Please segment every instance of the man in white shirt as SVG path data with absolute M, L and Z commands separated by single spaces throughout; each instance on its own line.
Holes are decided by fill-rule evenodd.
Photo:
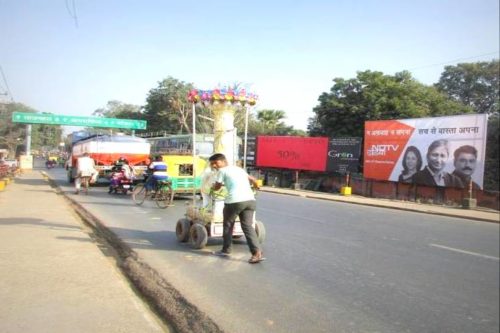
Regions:
M 252 255 L 248 262 L 252 264 L 258 263 L 264 259 L 256 232 L 252 225 L 256 207 L 256 202 L 254 194 L 249 182 L 251 182 L 255 188 L 259 188 L 255 178 L 248 175 L 242 168 L 235 166 L 229 166 L 224 154 L 216 153 L 209 158 L 210 166 L 218 170 L 215 183 L 212 189 L 219 190 L 224 184 L 228 193 L 225 199 L 225 203 L 223 213 L 223 247 L 221 251 L 216 252 L 217 255 L 224 256 L 229 256 L 231 252 L 232 240 L 232 235 L 236 217 L 239 216 L 241 226 L 246 238 L 248 246 Z
M 95 168 L 95 164 L 94 159 L 90 158 L 88 153 L 84 153 L 82 156 L 77 159 L 76 167 L 75 190 L 75 194 L 79 194 L 81 186 L 81 177 L 91 177 L 92 181 L 90 182 L 94 182 L 96 177 L 98 173 Z

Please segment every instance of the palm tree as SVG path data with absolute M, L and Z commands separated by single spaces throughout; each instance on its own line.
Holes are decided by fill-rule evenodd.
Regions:
M 280 125 L 283 125 L 282 120 L 286 117 L 284 111 L 278 110 L 271 110 L 262 110 L 258 111 L 257 116 L 257 121 L 261 122 L 266 132 L 270 133 L 274 133 Z

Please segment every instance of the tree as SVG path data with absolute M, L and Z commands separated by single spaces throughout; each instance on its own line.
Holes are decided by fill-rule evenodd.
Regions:
M 193 85 L 178 80 L 168 76 L 167 78 L 158 83 L 158 87 L 150 90 L 146 100 L 146 104 L 144 108 L 144 117 L 148 122 L 148 132 L 153 131 L 165 131 L 169 133 L 191 133 L 190 125 L 191 121 L 191 103 L 187 100 L 188 93 L 193 87 Z
M 496 112 L 489 117 L 488 124 L 486 150 L 485 171 L 484 176 L 484 188 L 489 190 L 500 191 L 499 179 L 500 181 L 500 164 L 499 143 L 500 133 L 499 122 L 500 114 Z
M 285 112 L 280 110 L 270 110 L 267 109 L 263 110 L 259 110 L 257 113 L 257 119 L 262 125 L 264 129 L 268 134 L 275 133 L 279 127 L 283 127 L 285 125 L 282 121 L 285 117 Z
M 52 150 L 59 150 L 59 145 L 62 139 L 62 130 L 61 126 L 49 125 L 41 124 L 37 124 L 32 126 L 31 139 L 31 145 L 32 149 L 37 150 L 49 151 Z
M 25 129 L 27 125 L 19 123 L 12 123 L 12 113 L 16 111 L 25 112 L 35 112 L 35 110 L 25 105 L 18 103 L 9 103 L 7 104 L 0 104 L 0 148 L 8 149 L 8 150 L 12 156 L 16 151 L 17 146 L 21 143 L 21 139 L 25 137 L 26 133 Z
M 21 103 L 9 103 L 7 104 L 0 104 L 0 148 L 7 148 L 13 155 L 16 151 L 18 146 L 25 144 L 26 128 L 27 124 L 21 123 L 12 123 L 12 116 L 13 112 L 19 112 L 34 113 L 38 111 Z M 58 125 L 33 124 L 31 132 L 31 148 L 34 150 L 45 149 L 58 149 L 62 134 L 62 128 Z
M 122 101 L 112 100 L 107 103 L 105 107 L 97 109 L 92 113 L 93 116 L 113 118 L 126 119 L 136 119 L 141 120 L 139 119 L 145 118 L 141 112 L 143 107 L 137 105 L 129 104 L 121 102 Z
M 444 71 L 441 76 L 439 81 L 435 86 L 442 92 L 447 94 L 453 99 L 466 105 L 471 107 L 476 113 L 489 114 L 488 125 L 486 149 L 484 184 L 484 188 L 498 191 L 500 186 L 499 183 L 499 168 L 500 158 L 498 152 L 499 132 L 499 115 L 500 111 L 499 90 L 500 63 L 498 59 L 490 62 L 464 63 L 453 66 L 446 66 Z
M 500 63 L 498 59 L 490 62 L 462 63 L 455 66 L 446 66 L 436 86 L 438 90 L 445 93 L 455 100 L 460 102 L 473 108 L 475 112 L 480 113 L 492 114 L 500 112 L 499 91 L 499 83 Z
M 347 80 L 340 78 L 334 79 L 334 84 L 329 93 L 322 93 L 319 98 L 319 105 L 312 110 L 316 114 L 309 120 L 308 129 L 310 135 L 315 136 L 323 135 L 330 137 L 355 136 L 364 136 L 364 122 L 370 120 L 381 120 L 414 118 L 460 114 L 471 112 L 470 108 L 452 100 L 444 94 L 440 93 L 436 88 L 424 85 L 413 79 L 410 73 L 406 71 L 390 75 L 385 75 L 380 72 L 365 71 L 358 73 L 356 78 Z
M 142 107 L 137 105 L 130 104 L 115 100 L 110 100 L 106 105 L 106 106 L 95 110 L 92 114 L 93 116 L 102 117 L 123 119 L 127 119 L 144 120 L 145 116 L 142 111 Z M 91 128 L 87 128 L 87 131 L 92 132 L 96 132 L 101 133 L 102 129 Z M 128 130 L 120 129 L 120 131 L 130 134 L 133 130 Z M 113 131 L 117 129 L 105 129 Z
M 144 119 L 148 121 L 148 127 L 147 132 L 153 132 L 158 131 L 173 134 L 192 133 L 192 105 L 187 98 L 189 91 L 193 89 L 193 85 L 178 80 L 168 76 L 166 79 L 158 83 L 158 87 L 150 90 L 146 102 L 143 113 Z M 260 119 L 256 119 L 255 112 L 251 108 L 249 112 L 248 131 L 249 135 L 269 134 L 282 135 L 288 135 L 297 133 L 300 135 L 305 135 L 305 131 L 299 131 L 287 126 L 281 121 L 285 116 L 284 111 L 269 110 L 265 110 Z M 196 131 L 199 133 L 213 133 L 213 116 L 211 108 L 200 105 L 196 105 L 196 112 L 197 116 L 196 123 Z M 244 133 L 245 123 L 245 110 L 241 109 L 235 112 L 234 125 L 240 135 Z M 241 83 L 236 82 L 227 85 L 228 89 L 239 90 Z

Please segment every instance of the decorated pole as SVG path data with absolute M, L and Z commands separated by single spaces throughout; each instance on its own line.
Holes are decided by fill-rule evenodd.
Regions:
M 196 204 L 196 108 L 194 103 L 192 103 L 192 147 L 193 165 L 192 169 L 193 181 L 193 206 L 197 205 Z
M 236 129 L 234 125 L 234 116 L 236 111 L 240 111 L 247 106 L 255 105 L 258 96 L 251 94 L 247 94 L 245 90 L 221 89 L 216 89 L 207 91 L 195 90 L 191 90 L 188 96 L 189 101 L 195 104 L 202 104 L 211 109 L 213 113 L 214 121 L 214 153 L 221 153 L 225 155 L 229 164 L 233 165 L 236 161 L 235 151 L 236 145 Z
M 245 107 L 245 120 L 244 139 L 244 144 L 243 163 L 243 168 L 246 172 L 247 153 L 247 149 L 248 131 L 248 122 L 249 112 L 248 107 L 249 106 Z

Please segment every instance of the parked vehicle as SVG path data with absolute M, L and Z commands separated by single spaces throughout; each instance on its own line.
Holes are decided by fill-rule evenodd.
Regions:
M 18 166 L 18 161 L 14 159 L 6 159 L 5 161 L 4 159 L 2 164 L 7 165 L 12 169 L 16 169 Z

